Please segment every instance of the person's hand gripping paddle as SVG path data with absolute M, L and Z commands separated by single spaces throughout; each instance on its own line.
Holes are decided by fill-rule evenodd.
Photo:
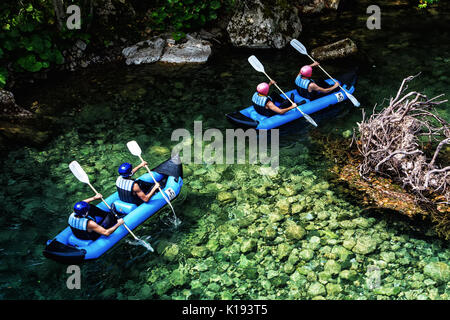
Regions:
M 130 141 L 126 144 L 129 150 L 134 156 L 138 156 L 143 163 L 144 161 L 141 155 L 142 152 L 140 147 L 136 141 Z M 168 199 L 166 194 L 162 191 L 160 187 L 158 187 L 159 191 L 170 207 L 176 219 L 176 216 L 175 211 L 169 199 Z M 152 173 L 147 165 L 145 167 L 156 185 L 157 182 Z

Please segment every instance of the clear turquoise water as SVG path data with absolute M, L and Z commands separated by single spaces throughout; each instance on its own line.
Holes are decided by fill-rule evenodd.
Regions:
M 265 79 L 246 62 L 249 54 L 256 54 L 282 89 L 289 89 L 299 66 L 309 62 L 289 47 L 282 51 L 255 51 L 225 50 L 213 56 L 206 65 L 175 67 L 156 65 L 127 67 L 114 65 L 103 66 L 69 75 L 62 75 L 19 93 L 18 102 L 38 101 L 58 111 L 63 129 L 43 148 L 19 147 L 2 156 L 0 180 L 3 212 L 0 218 L 0 299 L 84 299 L 88 298 L 149 299 L 350 299 L 449 299 L 448 276 L 450 253 L 447 242 L 413 230 L 408 221 L 366 211 L 341 185 L 336 185 L 328 169 L 333 164 L 326 161 L 311 138 L 311 130 L 339 134 L 354 127 L 362 112 L 348 103 L 314 116 L 320 127 L 314 130 L 301 120 L 281 130 L 280 169 L 274 176 L 262 176 L 260 165 L 186 165 L 183 193 L 174 207 L 183 224 L 175 231 L 168 221 L 172 212 L 167 208 L 135 230 L 136 235 L 148 240 L 157 251 L 151 253 L 124 240 L 98 261 L 82 265 L 82 289 L 68 290 L 66 267 L 45 259 L 42 255 L 45 242 L 65 227 L 72 204 L 91 195 L 90 190 L 76 181 L 66 166 L 75 159 L 86 169 L 94 186 L 105 196 L 113 192 L 117 165 L 124 161 L 138 162 L 126 149 L 126 141 L 137 140 L 142 147 L 144 159 L 154 165 L 166 159 L 175 142 L 170 141 L 171 132 L 178 127 L 192 130 L 194 120 L 203 120 L 203 129 L 216 128 L 223 130 L 230 127 L 223 114 L 247 106 L 255 85 Z M 448 11 L 436 16 L 401 7 L 382 6 L 382 30 L 372 31 L 365 29 L 365 3 L 354 9 L 353 18 L 344 14 L 339 22 L 333 17 L 318 19 L 305 20 L 304 43 L 310 47 L 349 35 L 372 60 L 360 75 L 356 96 L 367 111 L 395 93 L 404 77 L 423 72 L 409 87 L 432 96 L 449 92 Z M 348 64 L 322 63 L 331 74 L 346 71 Z M 447 103 L 437 110 L 448 119 Z M 318 24 L 325 30 L 339 29 L 312 34 Z M 440 275 L 435 272 L 438 266 L 444 268 Z

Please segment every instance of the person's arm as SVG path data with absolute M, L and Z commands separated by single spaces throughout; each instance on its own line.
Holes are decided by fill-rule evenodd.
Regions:
M 273 81 L 275 80 L 270 80 L 269 85 L 268 83 L 269 87 L 277 82 Z
M 144 193 L 137 183 L 134 184 L 133 191 L 135 191 L 137 196 L 143 201 L 146 202 L 150 201 L 149 200 L 154 194 L 158 189 L 160 185 L 157 181 L 156 183 L 150 192 L 147 194 Z
M 339 84 L 338 82 L 334 82 L 336 83 L 332 86 L 328 88 L 323 88 L 314 83 L 312 83 L 310 84 L 308 89 L 311 88 L 311 91 L 317 91 L 323 93 L 328 93 L 332 91 L 339 86 Z
M 297 104 L 295 103 L 291 105 L 291 106 L 287 108 L 283 108 L 283 109 L 278 107 L 271 101 L 270 100 L 267 104 L 268 108 L 273 111 L 279 114 L 283 114 L 291 110 L 292 109 L 297 107 Z
M 139 165 L 132 169 L 132 174 L 133 176 L 135 172 L 136 172 L 141 168 L 147 165 L 147 162 L 146 161 L 142 161 Z
M 116 224 L 115 225 L 108 229 L 106 229 L 99 225 L 95 222 L 91 220 L 89 220 L 87 227 L 88 231 L 93 231 L 97 233 L 102 235 L 107 236 L 111 235 L 118 227 L 124 223 L 124 220 L 122 219 L 118 219 Z
M 103 196 L 99 193 L 98 192 L 95 196 L 88 198 L 84 200 L 83 201 L 87 203 L 89 203 L 95 200 L 101 199 L 102 197 Z

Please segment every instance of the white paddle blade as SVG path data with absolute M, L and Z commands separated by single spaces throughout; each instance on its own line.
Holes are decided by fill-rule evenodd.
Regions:
M 316 122 L 308 115 L 303 113 L 304 118 L 314 126 L 316 127 L 318 126 Z
M 347 96 L 351 102 L 352 102 L 355 107 L 359 107 L 360 105 L 359 101 L 351 94 L 347 92 L 346 91 Z
M 307 51 L 304 45 L 296 39 L 292 39 L 290 42 L 291 46 L 295 48 L 298 51 L 303 54 L 307 54 Z
M 248 58 L 248 60 L 249 62 L 256 71 L 261 72 L 265 72 L 264 67 L 261 63 L 256 57 L 256 56 L 253 55 Z
M 69 167 L 71 171 L 78 180 L 84 183 L 89 184 L 89 179 L 87 175 L 77 161 L 72 161 L 69 165 Z
M 140 156 L 141 154 L 141 149 L 137 143 L 136 141 L 129 141 L 127 144 L 127 146 L 129 150 L 132 154 L 136 156 Z

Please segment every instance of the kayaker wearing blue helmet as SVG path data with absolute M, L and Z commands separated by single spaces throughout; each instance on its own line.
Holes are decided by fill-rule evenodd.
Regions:
M 147 162 L 144 161 L 133 169 L 132 165 L 129 163 L 122 163 L 119 167 L 118 171 L 120 175 L 116 181 L 116 185 L 118 193 L 120 200 L 129 203 L 133 203 L 139 205 L 144 202 L 148 202 L 151 197 L 153 196 L 160 186 L 159 183 L 153 184 L 144 181 L 138 180 L 136 181 L 131 178 L 139 169 L 147 165 Z M 152 188 L 147 194 L 143 191 L 149 189 Z
M 74 211 L 70 216 L 68 222 L 73 234 L 78 238 L 84 240 L 95 240 L 102 235 L 108 236 L 114 232 L 118 227 L 124 223 L 123 219 L 116 219 L 113 215 L 106 211 L 101 210 L 97 206 L 88 204 L 91 202 L 102 198 L 102 194 L 96 194 L 95 196 L 76 203 L 74 206 Z M 99 222 L 97 222 L 96 217 L 100 217 Z

